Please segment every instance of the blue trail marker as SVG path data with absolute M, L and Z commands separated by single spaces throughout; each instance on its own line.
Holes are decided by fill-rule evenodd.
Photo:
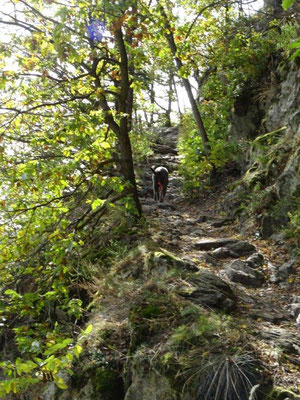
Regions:
M 92 41 L 99 42 L 102 40 L 105 29 L 105 23 L 98 19 L 94 19 L 96 20 L 91 20 L 90 24 L 87 27 L 87 32 L 89 37 Z

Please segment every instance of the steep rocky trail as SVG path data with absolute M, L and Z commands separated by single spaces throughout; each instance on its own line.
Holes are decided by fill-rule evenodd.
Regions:
M 240 234 L 240 224 L 219 211 L 217 206 L 223 195 L 225 187 L 192 204 L 181 194 L 182 180 L 178 174 L 177 167 L 179 160 L 176 150 L 177 130 L 170 128 L 163 131 L 164 135 L 144 169 L 141 178 L 141 196 L 143 208 L 149 222 L 152 238 L 160 247 L 170 250 L 179 257 L 213 273 L 230 285 L 238 300 L 238 306 L 235 314 L 241 320 L 246 319 L 251 325 L 251 332 L 261 352 L 271 363 L 278 383 L 299 390 L 300 379 L 295 371 L 300 365 L 300 351 L 299 322 L 300 298 L 296 283 L 299 275 L 299 262 L 290 255 L 282 242 L 276 243 L 262 240 L 256 235 L 245 237 Z M 164 165 L 170 170 L 170 179 L 165 203 L 156 203 L 152 199 L 151 176 L 150 165 Z M 283 358 L 288 361 L 283 368 L 278 360 Z

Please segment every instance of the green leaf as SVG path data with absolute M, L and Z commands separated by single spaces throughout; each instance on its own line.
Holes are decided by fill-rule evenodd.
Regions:
M 298 39 L 290 44 L 289 47 L 291 49 L 300 47 L 300 38 L 298 38 Z
M 293 5 L 294 1 L 295 0 L 283 0 L 282 3 L 282 7 L 285 11 Z
M 77 344 L 73 349 L 73 352 L 76 357 L 79 358 L 80 355 L 82 351 L 82 346 L 81 346 Z
M 84 331 L 85 334 L 90 334 L 91 333 L 93 329 L 93 325 L 91 324 L 90 323 Z
M 15 291 L 11 289 L 7 289 L 4 293 L 7 295 L 9 295 L 13 298 L 15 299 L 17 298 L 19 299 L 23 297 L 18 293 Z
M 92 210 L 94 210 L 99 207 L 104 205 L 106 201 L 107 200 L 97 199 L 95 201 L 94 200 L 92 204 L 91 207 L 92 205 Z
M 300 49 L 296 50 L 290 58 L 292 60 L 297 59 L 295 58 L 300 57 Z
M 55 377 L 54 380 L 55 384 L 61 389 L 67 389 L 68 387 L 62 378 L 58 377 Z
M 18 375 L 22 375 L 24 373 L 29 373 L 38 366 L 37 364 L 30 360 L 23 362 L 19 357 L 16 361 L 16 367 L 17 373 Z
M 70 339 L 65 339 L 62 343 L 58 343 L 50 347 L 42 354 L 47 355 L 53 354 L 59 350 L 60 350 L 66 347 L 73 342 L 73 339 L 69 338 Z

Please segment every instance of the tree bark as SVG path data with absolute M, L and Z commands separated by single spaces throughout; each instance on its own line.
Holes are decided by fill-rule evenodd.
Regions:
M 101 93 L 99 96 L 98 104 L 103 111 L 104 111 L 105 121 L 111 129 L 117 136 L 119 156 L 120 171 L 122 175 L 129 184 L 129 192 L 132 196 L 139 216 L 142 216 L 142 209 L 138 194 L 134 170 L 134 165 L 133 161 L 132 150 L 129 134 L 132 124 L 133 100 L 133 91 L 130 86 L 128 62 L 128 57 L 121 27 L 114 29 L 114 35 L 120 54 L 120 84 L 119 82 L 120 93 L 115 105 L 117 113 L 120 115 L 120 122 L 117 122 L 113 116 L 105 94 Z M 101 87 L 99 79 L 94 71 L 94 76 L 98 87 Z
M 132 124 L 133 96 L 133 91 L 130 84 L 129 73 L 128 57 L 121 26 L 114 31 L 116 42 L 120 52 L 120 69 L 121 75 L 119 100 L 117 106 L 117 112 L 121 113 L 120 123 L 117 135 L 118 139 L 118 145 L 120 153 L 120 158 L 121 172 L 125 179 L 130 183 L 131 189 L 130 189 L 139 215 L 142 216 L 142 210 L 138 194 L 134 170 L 134 165 L 133 161 L 132 150 L 129 134 Z

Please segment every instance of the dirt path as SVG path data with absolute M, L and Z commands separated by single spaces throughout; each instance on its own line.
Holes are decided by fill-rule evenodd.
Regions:
M 252 334 L 262 354 L 273 367 L 276 384 L 291 388 L 296 391 L 300 391 L 300 338 L 293 312 L 298 307 L 291 305 L 300 303 L 300 296 L 297 278 L 299 267 L 295 263 L 284 268 L 281 277 L 278 270 L 292 259 L 283 246 L 259 239 L 254 235 L 247 237 L 240 236 L 240 223 L 216 212 L 218 203 L 222 198 L 223 192 L 210 194 L 195 203 L 191 203 L 182 194 L 182 178 L 178 175 L 177 166 L 179 158 L 176 152 L 177 131 L 171 128 L 165 132 L 165 140 L 158 144 L 153 157 L 149 158 L 148 163 L 143 172 L 142 205 L 150 223 L 150 232 L 154 241 L 182 258 L 191 260 L 199 266 L 212 272 L 227 282 L 231 287 L 238 299 L 238 308 L 235 314 L 240 319 L 250 320 Z M 159 204 L 152 200 L 151 178 L 150 165 L 164 165 L 170 170 L 170 180 L 165 203 Z M 233 251 L 227 245 L 228 239 L 256 246 L 252 251 Z M 253 254 L 258 254 L 259 265 L 254 267 L 254 280 L 248 280 L 242 275 L 247 272 Z

